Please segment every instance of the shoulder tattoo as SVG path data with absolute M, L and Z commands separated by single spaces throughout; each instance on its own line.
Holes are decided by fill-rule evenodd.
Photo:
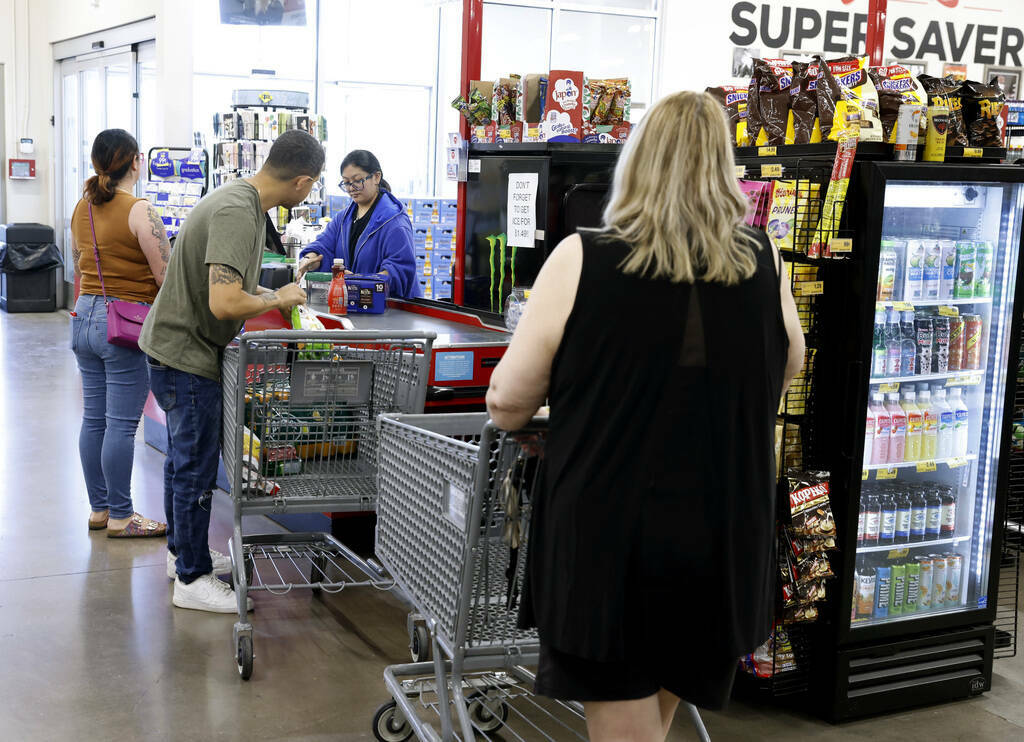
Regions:
M 228 265 L 220 264 L 211 264 L 209 267 L 209 280 L 211 285 L 220 284 L 225 285 L 238 284 L 242 284 L 242 276 L 238 271 Z

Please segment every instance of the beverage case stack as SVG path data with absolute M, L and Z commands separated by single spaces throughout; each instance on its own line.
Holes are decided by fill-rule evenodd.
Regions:
M 457 201 L 453 199 L 425 198 L 404 198 L 403 202 L 413 227 L 414 252 L 417 270 L 417 278 L 423 298 L 438 300 L 451 300 L 453 296 L 454 268 L 456 256 Z

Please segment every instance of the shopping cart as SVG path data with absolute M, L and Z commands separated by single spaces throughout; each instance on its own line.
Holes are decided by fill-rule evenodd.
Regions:
M 474 733 L 486 739 L 587 740 L 581 705 L 538 698 L 532 690 L 539 649 L 537 631 L 517 629 L 518 601 L 526 566 L 529 519 L 539 480 L 539 463 L 547 428 L 547 419 L 539 418 L 514 435 L 501 432 L 482 414 L 380 416 L 376 555 L 412 603 L 424 625 L 410 626 L 412 647 L 429 641 L 433 661 L 389 666 L 383 676 L 393 699 L 379 708 L 373 720 L 373 733 L 381 742 L 403 742 L 415 735 L 421 740 L 474 740 Z M 709 739 L 696 708 L 687 707 L 702 740 Z M 426 716 L 440 718 L 440 735 Z
M 223 405 L 222 452 L 234 506 L 234 526 L 229 548 L 239 616 L 232 632 L 240 677 L 250 679 L 253 667 L 253 630 L 245 607 L 249 591 L 284 594 L 296 587 L 328 592 L 363 586 L 390 589 L 394 583 L 377 563 L 360 557 L 328 533 L 242 534 L 242 516 L 255 514 L 374 511 L 376 500 L 378 449 L 376 417 L 382 413 L 423 411 L 434 334 L 406 332 L 306 331 L 249 332 L 225 350 L 222 367 Z

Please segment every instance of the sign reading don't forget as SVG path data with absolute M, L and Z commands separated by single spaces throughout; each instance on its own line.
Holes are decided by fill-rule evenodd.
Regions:
M 536 200 L 539 178 L 538 173 L 510 173 L 508 179 L 507 223 L 508 247 L 535 247 L 536 233 Z

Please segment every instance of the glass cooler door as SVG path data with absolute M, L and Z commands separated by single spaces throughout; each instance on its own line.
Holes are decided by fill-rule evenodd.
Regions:
M 886 184 L 871 361 L 858 534 L 850 629 L 917 620 L 927 616 L 986 608 L 988 587 L 1005 391 L 1024 192 L 1019 184 L 890 181 Z

